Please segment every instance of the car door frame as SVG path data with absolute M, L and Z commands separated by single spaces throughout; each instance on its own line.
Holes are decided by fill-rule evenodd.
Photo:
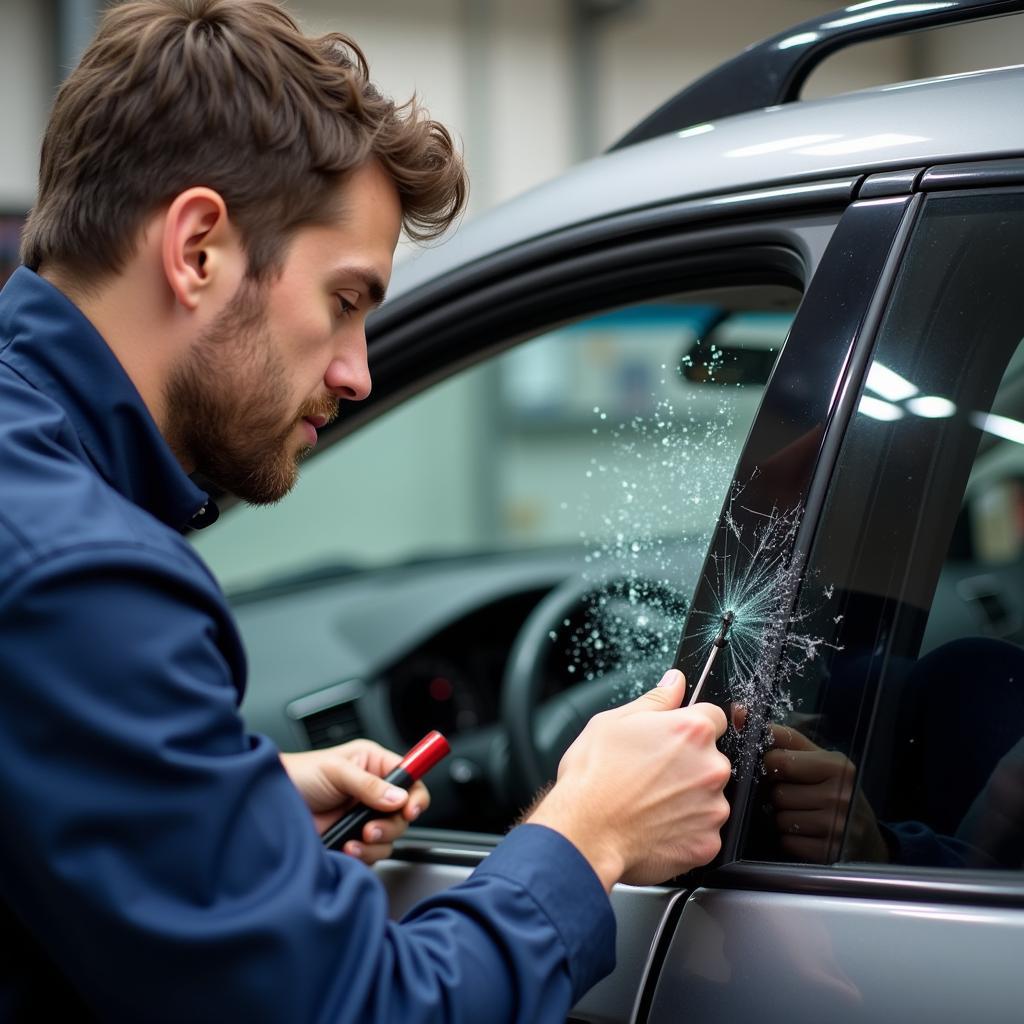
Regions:
M 368 346 L 376 392 L 373 401 L 342 420 L 341 437 L 432 383 L 542 331 L 591 312 L 692 287 L 750 279 L 764 284 L 773 271 L 805 290 L 860 179 L 850 177 L 839 181 L 798 183 L 761 192 L 686 203 L 579 227 L 496 256 L 485 266 L 475 265 L 400 300 L 378 317 Z M 589 993 L 573 1011 L 573 1020 L 633 1020 L 651 970 L 651 954 L 661 946 L 667 923 L 690 890 L 688 879 L 677 884 L 647 887 L 616 886 L 611 896 L 618 923 L 617 970 Z M 467 876 L 501 837 L 439 830 L 412 829 L 396 846 L 393 859 L 377 867 L 397 916 L 418 900 Z M 495 339 L 480 346 L 480 336 Z
M 819 1019 L 823 1009 L 818 982 L 801 981 L 801 965 L 840 942 L 865 973 L 896 935 L 907 974 L 903 991 L 882 975 L 871 990 L 851 993 L 851 998 L 886 1006 L 894 1019 L 912 1016 L 913 992 L 928 968 L 960 963 L 968 926 L 975 962 L 987 964 L 991 978 L 1024 952 L 1024 876 L 1018 882 L 1001 873 L 907 868 L 894 865 L 813 865 L 743 861 L 742 840 L 755 790 L 753 771 L 742 777 L 732 793 L 734 813 L 725 832 L 722 857 L 699 877 L 688 899 L 677 902 L 661 933 L 635 1019 L 658 1024 L 669 1021 L 684 992 L 694 996 L 694 972 L 685 966 L 687 951 L 721 944 L 723 932 L 733 936 L 735 962 L 757 957 L 757 950 L 771 951 L 736 985 L 708 997 L 708 1005 L 726 1014 L 754 1012 L 765 1022 Z M 734 485 L 744 484 L 752 473 L 761 471 L 757 486 L 745 493 L 743 516 L 756 516 L 780 501 L 803 506 L 793 551 L 794 562 L 805 566 L 824 510 L 840 451 L 861 396 L 879 330 L 927 193 L 1024 186 L 1024 160 L 996 160 L 907 170 L 902 179 L 868 178 L 841 220 L 798 315 L 811 318 L 795 326 L 751 434 L 753 444 L 742 454 Z M 888 236 L 889 246 L 871 289 L 858 288 L 859 327 L 842 347 L 840 371 L 825 405 L 793 427 L 784 443 L 760 449 L 753 437 L 770 423 L 773 402 L 791 388 L 798 328 L 828 334 L 830 317 L 818 287 L 842 272 L 843 260 L 860 264 Z M 822 432 L 796 480 L 784 479 L 771 467 L 774 455 L 813 428 Z M 792 996 L 773 1004 L 752 980 L 775 972 L 790 979 Z M 1004 986 L 999 1012 L 1020 1014 L 1020 1000 L 1009 1006 Z M 853 294 L 836 278 L 836 284 L 849 302 Z M 711 554 L 721 552 L 722 534 L 713 543 Z M 866 1020 L 848 1007 L 849 1020 Z M 723 991 L 729 992 L 729 1006 L 720 1004 Z M 944 930 L 933 927 L 939 918 L 947 922 Z M 970 998 L 949 1019 L 972 1005 Z M 814 937 L 817 953 L 801 929 Z M 693 1011 L 702 1012 L 699 993 Z M 877 218 L 873 239 L 869 222 Z

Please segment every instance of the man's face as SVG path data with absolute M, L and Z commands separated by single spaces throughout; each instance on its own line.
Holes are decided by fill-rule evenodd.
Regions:
M 296 482 L 299 460 L 313 448 L 318 429 L 336 417 L 340 400 L 361 400 L 370 393 L 364 328 L 367 313 L 381 301 L 390 276 L 401 224 L 401 203 L 393 182 L 375 162 L 355 171 L 341 188 L 341 214 L 336 223 L 299 229 L 290 243 L 281 276 L 260 287 L 246 281 L 172 375 L 167 385 L 168 437 L 180 458 L 212 482 L 253 504 L 267 504 L 281 499 Z

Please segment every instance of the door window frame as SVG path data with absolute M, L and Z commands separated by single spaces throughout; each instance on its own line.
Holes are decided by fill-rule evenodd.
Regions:
M 1024 161 L 995 161 L 930 169 L 919 177 L 913 194 L 852 203 L 840 221 L 806 295 L 750 436 L 769 426 L 774 402 L 797 384 L 800 368 L 793 365 L 799 353 L 810 354 L 814 339 L 828 338 L 841 354 L 841 367 L 826 401 L 827 412 L 813 423 L 805 418 L 803 428 L 821 430 L 821 440 L 813 458 L 796 479 L 784 479 L 763 463 L 782 448 L 748 445 L 741 456 L 734 486 L 743 484 L 759 471 L 763 486 L 747 504 L 756 516 L 772 506 L 772 495 L 804 507 L 793 550 L 793 561 L 806 566 L 830 489 L 841 446 L 857 408 L 881 325 L 928 192 L 1019 191 L 1024 181 Z M 733 808 L 720 856 L 701 877 L 701 883 L 718 888 L 934 902 L 966 902 L 989 906 L 1019 906 L 1024 892 L 1024 872 L 1018 884 L 1002 873 L 917 868 L 891 864 L 825 865 L 743 860 L 742 849 L 756 788 L 754 771 L 747 771 L 729 794 Z M 870 260 L 875 283 L 868 293 L 859 287 L 849 291 L 851 263 L 864 267 Z M 841 294 L 850 307 L 844 311 L 847 328 L 860 315 L 854 332 L 838 328 L 827 311 L 829 291 L 834 302 Z M 721 525 L 709 555 L 722 552 L 723 530 Z M 695 633 L 688 622 L 683 647 Z

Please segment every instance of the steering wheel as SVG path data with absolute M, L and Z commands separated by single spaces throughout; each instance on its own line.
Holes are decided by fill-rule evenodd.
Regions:
M 672 662 L 687 605 L 679 592 L 662 581 L 636 576 L 622 576 L 600 581 L 571 578 L 550 592 L 532 611 L 518 633 L 507 662 L 502 689 L 502 718 L 509 740 L 510 790 L 519 804 L 528 802 L 536 791 L 555 777 L 561 756 L 594 714 L 632 699 Z M 584 679 L 541 703 L 555 660 L 569 658 L 566 675 L 579 673 Z

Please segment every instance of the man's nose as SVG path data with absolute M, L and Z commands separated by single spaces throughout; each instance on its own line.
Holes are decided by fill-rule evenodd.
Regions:
M 353 401 L 364 400 L 371 392 L 371 381 L 364 344 L 355 351 L 351 351 L 332 359 L 325 374 L 325 384 L 328 390 L 338 398 Z

